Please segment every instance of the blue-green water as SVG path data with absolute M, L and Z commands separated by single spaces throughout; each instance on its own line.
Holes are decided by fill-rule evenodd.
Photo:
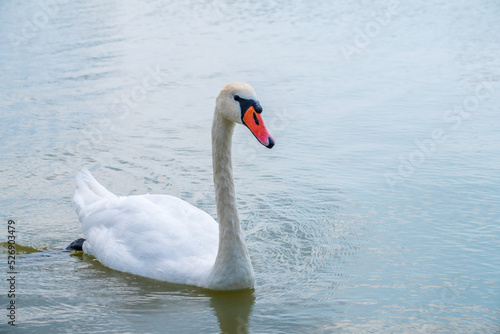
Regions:
M 500 6 L 496 1 L 414 2 L 356 1 L 349 3 L 290 1 L 68 1 L 45 0 L 0 2 L 0 241 L 7 242 L 9 218 L 15 221 L 18 250 L 16 265 L 15 327 L 8 325 L 8 246 L 2 243 L 0 265 L 0 332 L 13 333 L 498 333 L 500 329 L 500 141 Z M 85 165 L 101 183 L 117 194 L 165 193 L 179 196 L 215 216 L 211 163 L 210 129 L 215 97 L 224 85 L 237 80 L 253 84 L 264 108 L 263 118 L 278 144 L 271 150 L 264 149 L 245 128 L 235 130 L 233 154 L 238 203 L 256 276 L 255 290 L 241 293 L 218 293 L 164 283 L 110 270 L 88 256 L 57 252 L 82 235 L 72 202 L 75 172 Z

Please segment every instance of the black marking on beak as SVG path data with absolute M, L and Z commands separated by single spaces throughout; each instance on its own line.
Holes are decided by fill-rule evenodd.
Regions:
M 254 121 L 255 122 L 257 126 L 259 126 L 259 122 L 257 117 L 255 113 L 253 113 L 253 117 Z
M 239 95 L 235 95 L 234 98 L 235 101 L 239 102 L 241 111 L 241 117 L 243 120 L 243 117 L 246 112 L 249 108 L 253 106 L 256 112 L 260 114 L 263 110 L 262 106 L 260 104 L 257 100 L 241 98 Z
M 275 144 L 274 140 L 270 137 L 268 137 L 269 144 L 266 146 L 267 148 L 271 149 Z

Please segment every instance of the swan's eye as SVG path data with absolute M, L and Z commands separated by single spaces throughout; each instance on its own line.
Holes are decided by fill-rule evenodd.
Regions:
M 234 98 L 235 101 L 240 101 L 240 99 L 239 95 L 235 95 Z

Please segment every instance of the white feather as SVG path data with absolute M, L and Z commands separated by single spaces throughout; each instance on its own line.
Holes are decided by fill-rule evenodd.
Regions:
M 203 211 L 176 197 L 165 195 L 147 195 L 119 197 L 109 192 L 92 177 L 88 171 L 84 170 L 77 175 L 78 187 L 75 194 L 75 201 L 84 236 L 86 240 L 83 245 L 84 252 L 94 256 L 104 265 L 116 270 L 127 272 L 169 282 L 204 286 L 207 275 L 215 260 L 218 244 L 218 227 L 213 218 Z

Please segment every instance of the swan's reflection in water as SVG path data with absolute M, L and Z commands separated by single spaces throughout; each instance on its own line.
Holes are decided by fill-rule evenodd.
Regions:
M 103 324 L 112 319 L 117 322 L 117 328 L 129 327 L 137 329 L 138 322 L 145 332 L 169 332 L 175 328 L 179 332 L 214 332 L 214 327 L 200 328 L 200 318 L 205 322 L 217 323 L 221 333 L 236 333 L 241 334 L 248 333 L 249 321 L 256 298 L 254 290 L 224 291 L 213 291 L 191 286 L 172 284 L 117 271 L 108 268 L 99 263 L 96 259 L 81 252 L 71 254 L 71 258 L 75 259 L 79 268 L 68 277 L 77 282 L 72 292 L 78 300 L 83 313 L 86 309 L 93 310 L 88 319 L 98 327 L 99 322 Z M 69 253 L 52 253 L 50 258 L 66 257 Z M 95 308 L 96 304 L 102 309 L 96 316 Z M 215 313 L 217 322 L 212 319 Z
M 252 308 L 255 302 L 254 290 L 240 290 L 242 291 L 222 292 L 210 292 L 211 300 L 210 304 L 214 309 L 218 319 L 221 333 L 236 333 L 241 334 L 248 333 L 248 324 Z

